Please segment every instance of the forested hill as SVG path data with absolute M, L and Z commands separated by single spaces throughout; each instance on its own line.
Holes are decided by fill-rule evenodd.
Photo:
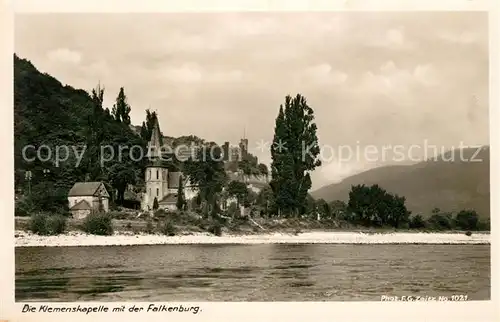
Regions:
M 100 146 L 109 145 L 116 148 L 120 145 L 145 145 L 144 140 L 131 130 L 129 114 L 130 108 L 122 89 L 121 93 L 106 93 L 96 85 L 96 89 L 89 92 L 66 85 L 62 85 L 57 79 L 36 69 L 31 62 L 14 55 L 14 114 L 15 174 L 16 192 L 25 194 L 29 186 L 25 171 L 32 171 L 31 188 L 34 199 L 36 193 L 40 195 L 51 194 L 45 198 L 39 197 L 38 203 L 46 203 L 53 199 L 62 200 L 67 194 L 68 190 L 75 181 L 94 180 L 102 180 L 109 186 L 121 191 L 126 185 L 140 179 L 143 165 L 137 162 L 132 162 L 126 158 L 121 162 L 113 161 L 107 163 L 101 168 L 98 163 Z M 35 150 L 44 145 L 49 146 L 52 156 L 48 156 L 46 147 L 41 156 L 50 160 L 43 162 L 37 159 L 31 162 L 24 159 L 22 153 L 24 146 L 31 145 L 35 147 L 26 150 L 29 158 L 36 156 Z M 112 95 L 117 98 L 113 112 L 102 106 L 103 95 Z M 55 151 L 59 146 L 60 158 L 64 158 L 65 146 L 70 150 L 69 160 L 55 164 Z M 78 146 L 87 146 L 81 162 L 78 166 L 73 151 Z

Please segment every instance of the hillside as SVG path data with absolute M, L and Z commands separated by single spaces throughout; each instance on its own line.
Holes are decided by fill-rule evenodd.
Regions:
M 489 147 L 484 147 L 474 159 L 482 159 L 484 162 L 450 161 L 444 161 L 452 152 L 459 160 L 460 150 L 449 151 L 441 158 L 426 161 L 411 165 L 398 165 L 388 166 L 372 169 L 345 179 L 339 183 L 326 186 L 311 193 L 314 198 L 322 198 L 328 201 L 339 200 L 348 201 L 348 194 L 352 185 L 363 184 L 369 185 L 378 184 L 388 191 L 406 197 L 408 208 L 414 213 L 421 213 L 425 216 L 429 215 L 432 209 L 437 207 L 444 211 L 458 211 L 464 209 L 475 209 L 482 218 L 489 218 L 490 212 L 489 168 L 490 158 Z M 464 159 L 470 159 L 476 153 L 476 149 L 470 148 L 462 151 Z
M 115 201 L 124 202 L 126 188 L 130 185 L 142 186 L 146 159 L 136 155 L 131 159 L 130 150 L 125 149 L 120 159 L 120 147 L 146 146 L 147 138 L 141 134 L 143 126 L 135 126 L 113 117 L 110 107 L 102 106 L 103 99 L 99 93 L 100 88 L 88 92 L 65 85 L 50 75 L 39 71 L 30 61 L 14 55 L 14 112 L 15 188 L 18 200 L 27 203 L 30 209 L 55 211 L 65 207 L 67 192 L 76 181 L 103 181 L 107 186 L 109 191 L 117 192 Z M 164 136 L 165 142 L 176 146 L 180 144 L 201 143 L 205 140 L 193 135 L 176 137 Z M 100 166 L 100 153 L 102 146 L 107 151 L 114 150 L 114 158 Z M 74 151 L 77 147 L 84 155 L 79 163 Z M 59 148 L 61 162 L 56 162 L 55 153 Z M 29 146 L 26 155 L 31 161 L 23 157 L 23 148 Z M 106 96 L 111 95 L 116 98 L 118 93 L 102 92 Z M 36 152 L 41 146 L 44 153 L 37 156 Z M 153 121 L 148 127 L 147 131 L 152 131 Z M 69 158 L 65 160 L 65 151 L 69 151 Z M 27 172 L 31 172 L 31 180 L 27 180 Z M 51 155 L 46 155 L 49 150 Z
M 99 161 L 100 146 L 109 146 L 117 151 L 119 145 L 145 145 L 144 141 L 125 123 L 115 120 L 108 108 L 102 107 L 102 99 L 83 90 L 64 85 L 50 75 L 39 71 L 31 62 L 14 55 L 14 117 L 15 183 L 17 195 L 31 195 L 31 206 L 44 210 L 56 209 L 65 204 L 65 197 L 69 188 L 77 181 L 94 180 L 103 181 L 108 187 L 123 191 L 128 183 L 134 183 L 141 178 L 143 164 L 139 162 L 132 163 L 126 155 L 121 162 L 113 160 L 101 167 Z M 67 151 L 71 152 L 66 161 L 56 162 L 55 153 L 58 148 L 60 153 L 59 159 L 64 160 Z M 74 150 L 84 151 L 81 162 L 77 162 Z M 23 157 L 23 148 L 27 146 L 31 146 L 26 152 L 31 161 Z M 31 181 L 26 180 L 26 170 L 31 172 Z M 36 155 L 36 151 L 42 147 L 43 154 Z M 105 95 L 116 95 L 116 93 L 105 93 Z

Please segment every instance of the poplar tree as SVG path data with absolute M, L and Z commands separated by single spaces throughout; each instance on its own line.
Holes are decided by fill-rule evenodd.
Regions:
M 131 108 L 127 101 L 126 95 L 125 95 L 123 86 L 121 87 L 115 103 L 112 110 L 112 113 L 115 119 L 120 122 L 127 124 L 125 125 L 130 125 L 131 122 L 129 113 L 130 115 Z
M 278 215 L 297 216 L 305 210 L 307 194 L 312 185 L 310 174 L 321 162 L 318 157 L 320 150 L 317 135 L 317 128 L 314 122 L 314 111 L 307 103 L 304 96 L 297 94 L 293 99 L 290 95 L 285 97 L 285 104 L 280 106 L 275 125 L 275 130 L 271 152 L 272 162 L 271 169 L 272 179 L 270 183 L 275 200 L 275 211 Z
M 183 210 L 185 203 L 184 189 L 183 184 L 183 180 L 182 176 L 179 176 L 179 181 L 178 186 L 177 197 L 176 206 L 179 211 Z

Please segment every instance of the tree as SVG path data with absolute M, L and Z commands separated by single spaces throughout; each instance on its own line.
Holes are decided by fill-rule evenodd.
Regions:
M 241 159 L 238 163 L 238 168 L 242 171 L 244 175 L 248 177 L 253 176 L 257 176 L 261 174 L 260 169 L 258 165 L 258 158 L 247 152 L 242 157 L 242 161 Z
M 316 208 L 322 218 L 326 218 L 330 219 L 332 216 L 332 211 L 330 205 L 323 199 L 319 199 L 315 201 L 316 207 Z
M 453 220 L 452 215 L 453 214 L 445 212 L 443 213 L 438 209 L 435 210 L 440 212 L 434 212 L 428 220 L 426 226 L 429 226 L 429 228 L 437 230 L 445 230 L 452 229 L 453 225 Z
M 151 137 L 153 130 L 155 124 L 158 119 L 157 113 L 155 111 L 151 112 L 148 108 L 146 111 L 146 121 L 143 122 L 141 128 L 140 135 L 142 139 L 146 142 L 148 142 L 151 138 Z M 160 139 L 160 144 L 163 145 L 163 138 L 161 134 Z
M 268 168 L 265 164 L 261 163 L 258 166 L 259 173 L 264 176 L 265 176 L 267 180 L 269 173 Z
M 306 205 L 305 209 L 304 214 L 314 219 L 318 219 L 318 215 L 322 216 L 321 215 L 317 208 L 316 201 L 312 196 L 313 195 L 308 194 L 306 198 Z
M 235 197 L 237 201 L 237 206 L 239 206 L 243 204 L 248 194 L 248 190 L 246 184 L 240 181 L 232 181 L 228 184 L 227 191 L 230 196 L 231 196 Z
M 227 180 L 227 178 L 222 159 L 222 150 L 219 146 L 212 142 L 207 144 L 202 148 L 197 151 L 196 159 L 190 158 L 183 165 L 183 171 L 187 176 L 191 184 L 199 187 L 199 195 L 201 203 L 207 203 L 207 207 L 206 215 L 211 214 L 216 208 L 217 194 L 221 192 Z
M 136 174 L 133 168 L 128 167 L 127 165 L 123 163 L 118 162 L 111 165 L 109 176 L 112 187 L 116 189 L 117 193 L 117 200 L 119 204 L 123 204 L 124 199 L 124 195 L 128 184 L 135 184 L 136 180 Z
M 258 194 L 252 190 L 248 189 L 247 188 L 247 192 L 243 202 L 244 207 L 250 207 L 255 204 L 256 200 L 257 200 Z
M 256 202 L 258 206 L 260 206 L 262 210 L 263 208 L 263 213 L 268 216 L 273 208 L 274 202 L 274 195 L 272 190 L 270 186 L 265 186 L 264 188 L 260 190 L 257 196 Z
M 185 200 L 183 184 L 183 180 L 182 176 L 179 176 L 179 181 L 178 186 L 177 197 L 176 206 L 178 210 L 183 210 L 186 201 Z
M 347 204 L 343 201 L 339 200 L 335 200 L 330 203 L 330 207 L 332 212 L 332 216 L 336 218 L 345 218 L 347 214 Z
M 153 209 L 154 211 L 158 210 L 159 206 L 159 204 L 157 199 L 155 196 L 153 203 Z
M 406 198 L 391 194 L 377 185 L 368 186 L 362 185 L 352 186 L 349 194 L 348 211 L 352 213 L 356 222 L 368 226 L 380 226 L 389 225 L 397 228 L 402 224 L 408 222 L 408 218 L 410 214 L 405 205 Z
M 274 136 L 271 151 L 272 163 L 271 168 L 272 178 L 271 185 L 275 197 L 278 214 L 292 215 L 297 216 L 305 209 L 307 194 L 312 184 L 309 173 L 322 164 L 318 157 L 320 150 L 317 135 L 317 128 L 314 122 L 314 111 L 307 103 L 305 98 L 298 93 L 296 97 L 286 96 L 284 106 L 281 105 L 276 119 Z
M 129 125 L 131 121 L 130 118 L 130 113 L 131 109 L 127 101 L 126 95 L 125 95 L 123 86 L 121 87 L 118 95 L 116 99 L 116 102 L 113 107 L 112 113 L 114 117 L 117 121 L 122 122 L 127 125 Z
M 479 220 L 479 216 L 476 211 L 472 210 L 462 210 L 457 214 L 455 219 L 456 225 L 459 228 L 463 230 L 477 230 L 478 228 Z
M 417 214 L 410 220 L 409 225 L 409 227 L 413 229 L 425 228 L 425 222 L 422 215 L 421 214 Z

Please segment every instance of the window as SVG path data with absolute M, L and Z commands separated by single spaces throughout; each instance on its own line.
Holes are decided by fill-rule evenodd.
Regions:
M 159 195 L 159 187 L 158 189 L 157 187 L 156 192 L 157 198 Z
M 148 193 L 150 196 L 151 194 L 151 188 L 149 188 Z
M 159 177 L 159 170 L 156 170 L 156 178 L 158 181 Z

